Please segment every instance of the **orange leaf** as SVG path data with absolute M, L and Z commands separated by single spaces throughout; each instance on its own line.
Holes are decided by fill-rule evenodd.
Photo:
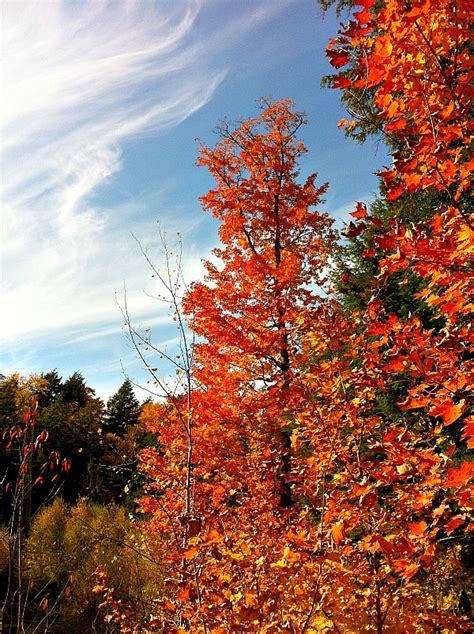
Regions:
M 436 405 L 428 411 L 428 414 L 435 417 L 439 417 L 443 418 L 444 424 L 449 425 L 456 421 L 462 414 L 464 409 L 464 401 L 461 401 L 457 406 L 450 398 L 441 403 Z
M 398 404 L 399 409 L 403 411 L 408 410 L 422 408 L 426 407 L 430 403 L 430 399 L 425 396 L 414 396 L 409 398 L 403 402 Z
M 184 554 L 184 556 L 186 560 L 190 560 L 197 556 L 199 553 L 199 549 L 197 546 L 193 546 L 190 548 L 188 548 Z
M 331 529 L 331 533 L 335 543 L 338 545 L 344 540 L 345 536 L 345 532 L 343 523 L 339 523 L 334 525 Z
M 448 470 L 445 485 L 449 487 L 457 487 L 462 486 L 468 483 L 470 479 L 474 477 L 474 463 L 472 463 L 465 461 L 459 467 L 455 467 Z
M 188 602 L 191 597 L 191 589 L 189 585 L 185 585 L 181 587 L 180 587 L 177 593 L 176 599 L 180 602 Z
M 356 13 L 355 11 L 354 16 L 359 23 L 360 24 L 366 24 L 372 20 L 373 16 L 369 11 L 365 10 L 357 12 Z
M 399 119 L 393 121 L 389 121 L 385 126 L 385 130 L 388 132 L 389 131 L 395 131 L 405 129 L 407 125 L 407 121 L 403 118 L 399 118 Z
M 426 522 L 422 521 L 421 521 L 417 523 L 410 523 L 409 526 L 409 531 L 410 535 L 419 535 L 423 534 L 426 530 L 427 526 Z
M 350 215 L 357 219 L 361 219 L 367 217 L 367 210 L 365 206 L 360 202 L 358 202 L 356 207 L 356 211 L 352 212 Z
M 450 521 L 446 526 L 446 531 L 447 535 L 450 535 L 455 529 L 464 524 L 465 520 L 462 516 L 457 516 L 450 520 Z
M 418 564 L 412 563 L 406 560 L 398 560 L 394 563 L 393 567 L 395 571 L 400 573 L 404 578 L 408 580 L 412 578 L 419 570 L 420 566 Z

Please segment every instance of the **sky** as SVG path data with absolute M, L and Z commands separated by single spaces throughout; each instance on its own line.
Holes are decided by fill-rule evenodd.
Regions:
M 331 184 L 322 207 L 342 226 L 357 200 L 370 201 L 378 189 L 374 173 L 388 161 L 384 149 L 374 141 L 361 146 L 348 139 L 336 124 L 345 115 L 338 91 L 320 88 L 321 77 L 332 71 L 323 51 L 330 37 L 335 36 L 340 20 L 331 12 L 323 14 L 315 0 L 4 0 L 1 6 L 1 278 L 0 373 L 42 373 L 56 368 L 65 379 L 77 370 L 105 401 L 128 376 L 137 384 L 150 387 L 145 370 L 123 329 L 124 292 L 131 321 L 139 329 L 150 328 L 155 342 L 172 351 L 177 336 L 176 325 L 164 304 L 152 298 L 161 292 L 140 250 L 144 249 L 159 270 L 164 265 L 158 231 L 165 232 L 171 250 L 179 232 L 183 250 L 182 269 L 188 283 L 203 276 L 202 262 L 218 244 L 217 221 L 200 209 L 199 198 L 213 185 L 209 174 L 195 166 L 199 139 L 213 146 L 218 140 L 213 130 L 220 121 L 256 116 L 258 97 L 291 98 L 310 120 L 300 135 L 310 151 L 301 164 L 301 175 L 318 172 L 318 182 Z M 171 370 L 157 360 L 149 359 L 166 378 Z M 136 388 L 141 399 L 147 394 Z

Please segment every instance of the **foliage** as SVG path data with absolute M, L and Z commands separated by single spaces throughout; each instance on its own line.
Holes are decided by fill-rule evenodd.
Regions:
M 370 0 L 357 3 L 361 7 L 336 39 L 332 39 L 327 51 L 332 65 L 339 69 L 351 64 L 348 71 L 339 71 L 331 85 L 349 92 L 353 90 L 371 93 L 370 101 L 375 109 L 372 117 L 375 126 L 386 135 L 393 147 L 393 167 L 382 174 L 388 188 L 387 197 L 393 201 L 405 191 L 410 193 L 424 189 L 443 190 L 456 205 L 468 188 L 472 162 L 469 153 L 470 104 L 472 95 L 470 87 L 471 71 L 468 28 L 470 5 L 466 0 L 434 2 L 416 1 L 406 6 L 394 1 L 387 1 L 376 16 L 370 10 L 374 3 Z M 342 122 L 352 130 L 358 122 Z
M 67 473 L 70 468 L 70 462 L 53 450 L 49 454 L 42 455 L 47 438 L 47 432 L 37 433 L 37 403 L 33 399 L 25 412 L 22 421 L 6 429 L 2 436 L 2 452 L 8 459 L 0 493 L 3 508 L 5 515 L 2 519 L 8 523 L 1 533 L 2 541 L 1 545 L 2 563 L 0 582 L 2 589 L 2 602 L 0 610 L 0 621 L 5 624 L 5 619 L 9 618 L 11 628 L 14 620 L 17 631 L 24 631 L 25 620 L 29 607 L 29 588 L 24 582 L 23 565 L 24 561 L 24 542 L 30 528 L 35 508 L 33 503 L 35 492 L 47 483 L 56 481 L 62 472 Z
M 42 511 L 33 523 L 27 545 L 26 576 L 40 596 L 49 618 L 51 632 L 76 631 L 108 631 L 103 619 L 108 622 L 106 609 L 102 614 L 100 609 L 102 588 L 93 582 L 96 571 L 107 571 L 108 579 L 113 586 L 115 599 L 128 602 L 137 618 L 142 613 L 148 614 L 159 591 L 161 582 L 160 561 L 160 546 L 158 541 L 149 539 L 131 524 L 124 510 L 115 506 L 102 506 L 83 501 L 69 509 L 62 500 L 58 499 Z
M 468 391 L 473 369 L 468 351 L 471 278 L 472 228 L 467 214 L 469 157 L 466 147 L 468 118 L 466 2 L 386 3 L 375 16 L 367 0 L 327 51 L 336 69 L 353 63 L 335 78 L 334 87 L 369 90 L 376 127 L 391 137 L 394 164 L 382 174 L 385 202 L 378 216 L 360 203 L 354 213 L 353 232 L 378 245 L 376 259 L 366 244 L 358 256 L 370 258 L 374 280 L 362 280 L 364 298 L 349 316 L 332 296 L 325 275 L 333 238 L 326 217 L 310 211 L 325 189 L 315 189 L 313 176 L 299 186 L 297 162 L 304 149 L 294 135 L 305 120 L 287 101 L 264 103 L 260 118 L 220 127 L 222 140 L 213 151 L 203 146 L 199 163 L 208 167 L 217 184 L 201 201 L 221 222 L 222 248 L 215 251 L 219 264 L 207 263 L 207 279 L 192 286 L 182 303 L 200 340 L 195 350 L 191 465 L 185 460 L 191 437 L 182 423 L 185 403 L 177 397 L 155 407 L 148 426 L 159 436 L 160 450 L 143 452 L 143 468 L 154 482 L 140 505 L 149 516 L 148 531 L 162 533 L 166 539 L 170 582 L 165 587 L 163 627 L 170 631 L 414 631 L 462 631 L 466 624 L 453 599 L 442 603 L 428 581 L 437 569 L 456 570 L 457 549 L 441 546 L 450 542 L 463 544 L 469 525 L 471 463 L 459 449 L 465 441 L 472 445 Z M 382 299 L 386 287 L 408 286 L 402 306 Z M 397 418 L 380 410 L 380 397 L 396 393 L 397 385 L 403 386 L 395 403 Z M 192 506 L 188 512 L 184 493 L 191 473 Z M 416 198 L 425 202 L 422 213 L 407 215 Z M 398 214 L 391 212 L 402 194 L 410 197 Z M 448 435 L 454 423 L 462 431 L 455 444 Z M 318 283 L 326 294 L 314 292 Z
M 8 568 L 10 556 L 9 537 L 8 531 L 5 526 L 0 526 L 0 574 L 3 574 Z
M 101 453 L 101 430 L 104 414 L 104 407 L 102 401 L 96 397 L 94 391 L 87 386 L 81 374 L 77 371 L 63 383 L 56 370 L 42 375 L 25 377 L 15 373 L 0 383 L 0 419 L 1 431 L 8 434 L 10 429 L 20 423 L 24 412 L 33 397 L 38 404 L 35 426 L 37 433 L 45 432 L 41 450 L 34 458 L 34 470 L 38 470 L 47 455 L 52 451 L 56 451 L 64 459 L 70 461 L 71 467 L 66 477 L 61 477 L 61 493 L 67 501 L 73 502 L 81 495 L 92 495 L 100 489 L 100 474 L 95 466 Z M 5 453 L 3 446 L 0 454 L 2 474 L 6 482 L 15 480 L 17 465 L 11 452 Z M 51 490 L 46 484 L 32 497 L 33 511 L 49 494 Z
M 128 511 L 133 513 L 136 509 L 136 499 L 143 494 L 143 488 L 146 478 L 139 468 L 139 452 L 146 447 L 156 446 L 156 436 L 147 432 L 143 420 L 143 413 L 140 413 L 140 421 L 136 424 L 128 426 L 122 437 L 107 433 L 102 437 L 102 449 L 100 457 L 99 471 L 100 483 L 94 494 L 94 499 L 105 504 L 112 500 L 116 503 L 125 504 Z M 145 410 L 148 406 L 144 405 L 141 410 Z

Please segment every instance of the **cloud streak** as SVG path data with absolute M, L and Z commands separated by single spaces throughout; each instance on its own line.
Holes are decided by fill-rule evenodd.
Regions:
M 6 2 L 3 6 L 3 75 L 5 99 L 2 106 L 2 298 L 3 305 L 2 332 L 7 341 L 21 336 L 118 317 L 113 294 L 125 278 L 138 279 L 144 268 L 136 263 L 136 253 L 131 254 L 129 232 L 113 218 L 113 210 L 95 206 L 91 201 L 96 190 L 110 183 L 122 168 L 122 144 L 137 135 L 158 134 L 177 125 L 209 101 L 227 72 L 217 65 L 213 70 L 199 66 L 195 43 L 188 40 L 200 9 L 199 2 L 188 0 L 177 2 L 140 2 L 136 0 L 95 1 L 91 2 Z

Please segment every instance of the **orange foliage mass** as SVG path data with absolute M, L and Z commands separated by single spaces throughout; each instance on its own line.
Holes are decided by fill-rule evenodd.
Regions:
M 334 239 L 328 215 L 314 211 L 326 187 L 316 187 L 314 175 L 298 183 L 298 161 L 306 150 L 295 134 L 305 121 L 289 101 L 265 102 L 259 117 L 242 122 L 238 129 L 221 128 L 222 141 L 213 149 L 203 146 L 199 163 L 209 169 L 217 184 L 201 201 L 221 222 L 221 247 L 214 252 L 217 263 L 206 263 L 207 279 L 192 286 L 182 305 L 200 342 L 196 347 L 191 410 L 185 397 L 148 407 L 144 416 L 150 430 L 157 434 L 161 448 L 142 453 L 143 467 L 153 481 L 140 506 L 150 516 L 148 528 L 167 537 L 169 575 L 159 624 L 165 631 L 218 632 L 398 632 L 465 631 L 463 618 L 437 604 L 422 582 L 438 559 L 442 540 L 467 526 L 472 502 L 469 486 L 473 473 L 468 461 L 451 462 L 456 446 L 443 435 L 446 427 L 464 422 L 463 440 L 471 442 L 473 427 L 467 402 L 473 371 L 468 345 L 472 338 L 470 314 L 472 227 L 465 205 L 471 159 L 468 153 L 470 77 L 467 43 L 468 3 L 460 0 L 414 0 L 410 3 L 388 0 L 377 15 L 367 0 L 338 38 L 331 42 L 328 53 L 337 70 L 351 63 L 352 72 L 341 71 L 337 87 L 373 90 L 382 128 L 396 141 L 393 167 L 383 174 L 389 200 L 407 192 L 434 189 L 446 192 L 446 202 L 422 225 L 406 227 L 395 221 L 377 245 L 384 252 L 378 280 L 374 280 L 373 298 L 365 311 L 347 316 L 333 297 L 326 277 Z M 444 326 L 428 331 L 416 316 L 404 320 L 387 313 L 377 297 L 379 280 L 399 269 L 409 269 L 427 280 L 419 298 L 437 310 Z M 377 397 L 401 380 L 407 382 L 406 398 L 399 403 L 400 421 L 389 426 L 377 407 Z M 363 204 L 357 205 L 352 231 L 363 231 L 370 218 Z

